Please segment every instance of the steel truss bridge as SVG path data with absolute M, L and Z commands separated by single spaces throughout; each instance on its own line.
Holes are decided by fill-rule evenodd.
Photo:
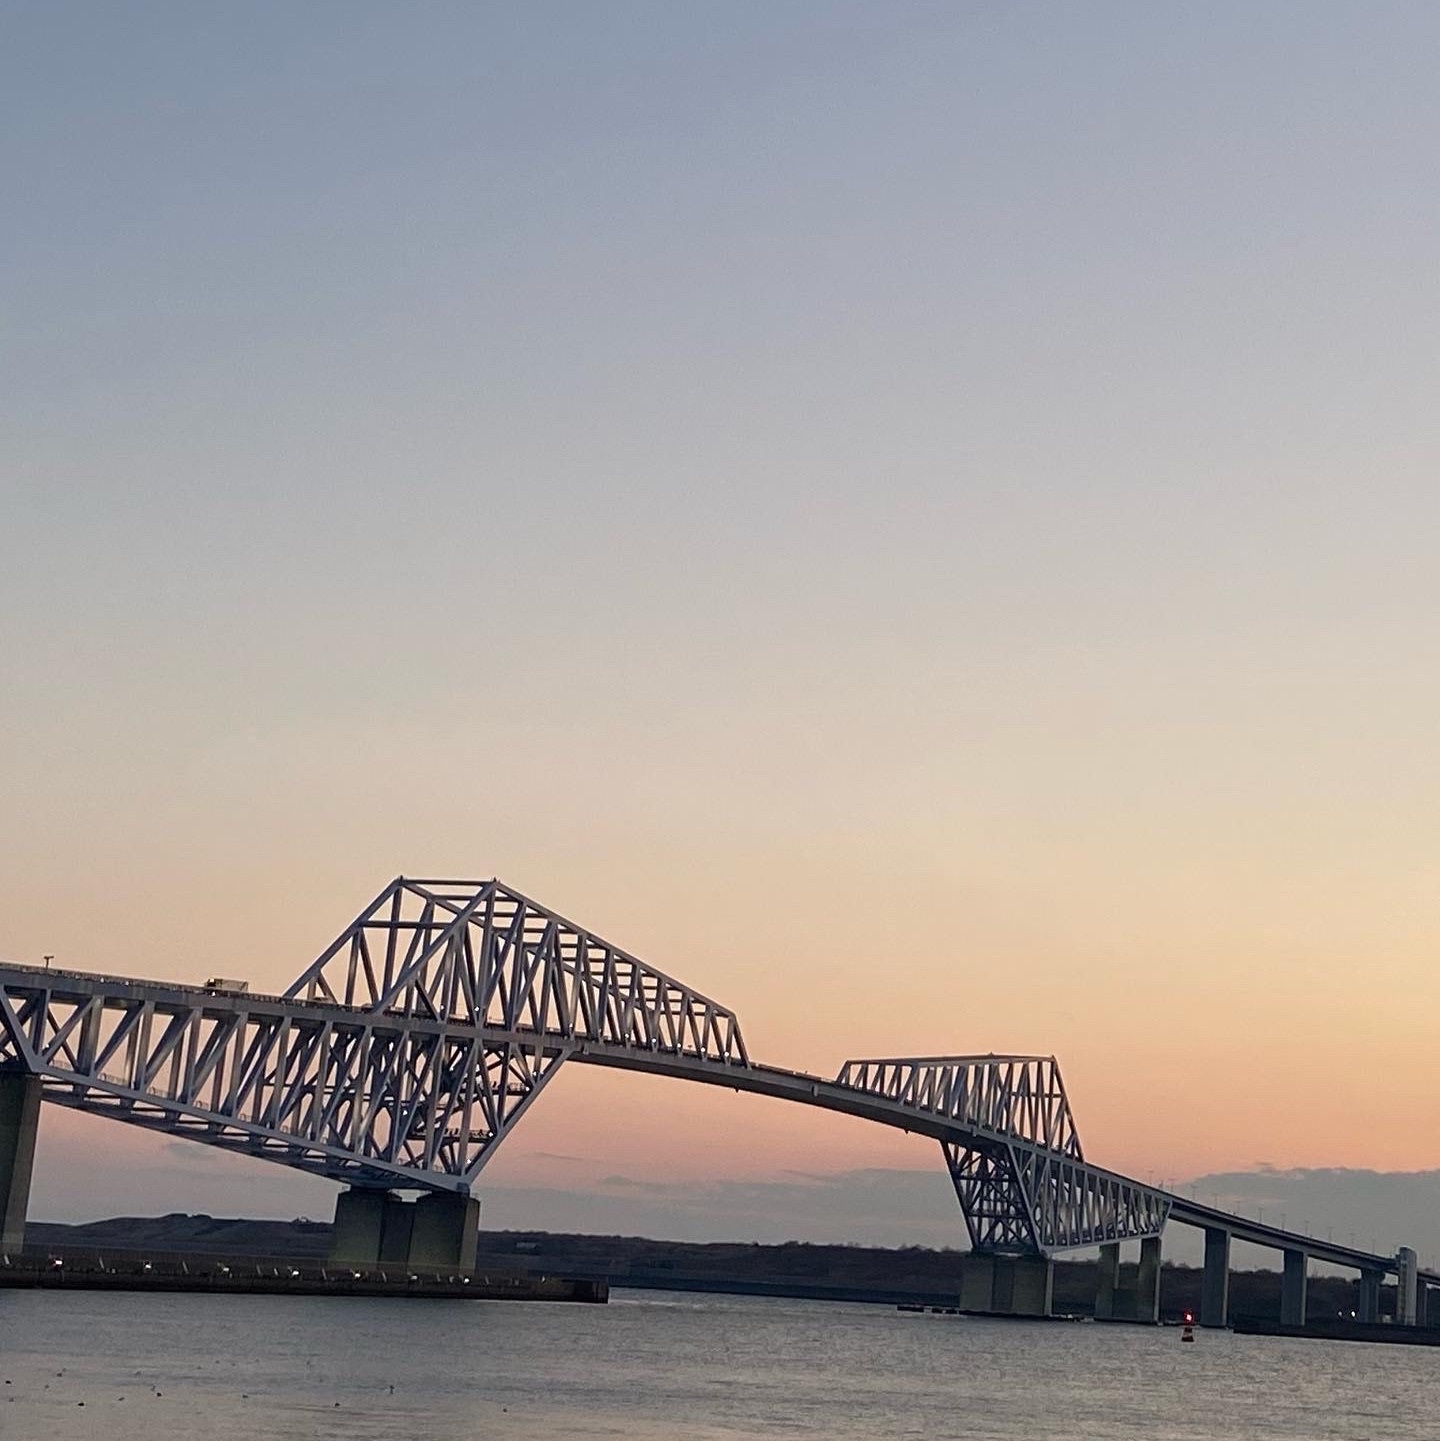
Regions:
M 398 878 L 386 887 L 282 995 L 0 964 L 0 1071 L 35 1077 L 42 1100 L 309 1171 L 366 1190 L 408 1189 L 466 1197 L 502 1141 L 566 1062 L 642 1071 L 796 1101 L 928 1136 L 938 1140 L 975 1253 L 1027 1258 L 1133 1240 L 1155 1243 L 1170 1220 L 1188 1224 L 1240 1239 L 1302 1255 L 1309 1258 L 1378 1275 L 1397 1271 L 1397 1260 L 1247 1221 L 1087 1161 L 1055 1058 L 996 1054 L 848 1060 L 833 1079 L 759 1064 L 749 1056 L 735 1012 L 500 883 Z

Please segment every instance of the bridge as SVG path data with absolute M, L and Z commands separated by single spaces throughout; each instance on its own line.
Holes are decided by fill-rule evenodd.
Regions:
M 1282 1320 L 1302 1325 L 1311 1262 L 1357 1270 L 1363 1319 L 1376 1319 L 1382 1281 L 1396 1276 L 1399 1321 L 1422 1325 L 1439 1274 L 1419 1269 L 1413 1250 L 1382 1256 L 1252 1221 L 1099 1167 L 1087 1160 L 1055 1058 L 997 1054 L 846 1060 L 833 1080 L 752 1061 L 733 1011 L 500 883 L 399 878 L 388 885 L 282 995 L 256 995 L 239 983 L 192 985 L 0 963 L 0 1253 L 21 1247 L 41 1102 L 49 1102 L 312 1172 L 339 1181 L 332 1258 L 337 1266 L 468 1270 L 474 1263 L 479 1207 L 471 1192 L 484 1167 L 564 1063 L 609 1066 L 788 1099 L 938 1140 L 971 1243 L 959 1304 L 974 1311 L 1048 1315 L 1055 1254 L 1099 1247 L 1098 1317 L 1157 1320 L 1162 1236 L 1171 1223 L 1199 1228 L 1206 1238 L 1202 1324 L 1226 1325 L 1231 1242 L 1251 1242 L 1283 1253 Z M 1121 1245 L 1139 1245 L 1134 1281 L 1121 1288 Z

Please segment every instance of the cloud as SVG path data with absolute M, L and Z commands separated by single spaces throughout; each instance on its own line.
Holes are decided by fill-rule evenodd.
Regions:
M 788 1172 L 772 1180 L 746 1178 L 666 1182 L 611 1173 L 582 1189 L 498 1185 L 484 1190 L 484 1225 L 497 1229 L 541 1229 L 650 1236 L 679 1240 L 784 1241 L 965 1247 L 968 1237 L 944 1168 L 929 1171 L 872 1169 L 826 1174 Z
M 161 1143 L 160 1150 L 163 1155 L 183 1162 L 186 1166 L 215 1170 L 234 1165 L 236 1157 L 216 1147 L 198 1144 L 188 1140 L 166 1140 Z
M 1213 1173 L 1197 1177 L 1181 1191 L 1193 1191 L 1198 1200 L 1215 1203 L 1249 1216 L 1259 1216 L 1294 1229 L 1383 1252 L 1392 1252 L 1402 1245 L 1412 1246 L 1429 1265 L 1440 1259 L 1440 1170 L 1385 1172 L 1361 1168 L 1279 1168 L 1259 1162 L 1252 1170 Z
M 682 1196 L 687 1188 L 681 1184 L 646 1181 L 620 1175 L 609 1175 L 602 1178 L 597 1184 L 606 1190 L 620 1192 L 633 1191 L 656 1195 L 667 1195 Z

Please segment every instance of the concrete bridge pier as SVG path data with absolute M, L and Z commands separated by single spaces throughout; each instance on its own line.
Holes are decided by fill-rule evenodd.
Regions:
M 1139 1265 L 1137 1271 L 1134 1320 L 1150 1324 L 1159 1324 L 1162 1245 L 1161 1237 L 1153 1236 L 1141 1239 Z
M 1228 1297 L 1230 1270 L 1231 1233 L 1223 1227 L 1206 1227 L 1200 1321 L 1203 1327 L 1222 1328 L 1228 1325 Z
M 26 1071 L 0 1072 L 0 1253 L 18 1251 L 23 1245 L 41 1098 L 41 1078 Z
M 409 1262 L 412 1266 L 442 1270 L 472 1271 L 475 1267 L 481 1202 L 472 1196 L 464 1194 L 431 1192 L 423 1195 L 413 1204 L 413 1217 L 409 1245 Z
M 1120 1246 L 1118 1242 L 1102 1244 L 1099 1249 L 1099 1257 L 1097 1269 L 1097 1285 L 1093 1316 L 1098 1320 L 1118 1320 L 1117 1308 L 1120 1291 Z
M 1308 1255 L 1301 1249 L 1285 1249 L 1284 1254 L 1281 1306 L 1281 1324 L 1303 1327 L 1306 1319 Z
M 1120 1262 L 1120 1242 L 1104 1243 L 1100 1247 L 1094 1315 L 1097 1320 L 1121 1320 L 1155 1324 L 1159 1318 L 1161 1256 L 1161 1238 L 1156 1236 L 1141 1239 L 1139 1263 L 1132 1284 L 1122 1284 Z
M 1380 1271 L 1364 1270 L 1360 1273 L 1357 1320 L 1373 1323 L 1379 1321 L 1379 1304 L 1383 1275 Z
M 428 1192 L 412 1203 L 385 1189 L 350 1186 L 337 1197 L 329 1261 L 332 1265 L 366 1269 L 389 1265 L 437 1270 L 473 1271 L 477 1246 L 480 1202 L 469 1195 Z
M 1411 1247 L 1401 1247 L 1397 1253 L 1397 1276 L 1396 1325 L 1417 1326 L 1419 1282 L 1418 1277 L 1418 1255 Z
M 332 1231 L 329 1260 L 333 1265 L 368 1268 L 378 1265 L 382 1256 L 387 1209 L 399 1203 L 390 1191 L 371 1188 L 349 1187 L 337 1196 Z
M 1043 1256 L 1011 1256 L 972 1252 L 963 1262 L 959 1305 L 962 1310 L 999 1315 L 1044 1317 L 1050 1315 L 1053 1297 L 1053 1261 Z

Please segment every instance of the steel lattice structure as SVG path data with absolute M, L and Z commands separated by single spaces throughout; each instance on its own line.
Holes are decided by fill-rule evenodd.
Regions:
M 836 1078 L 838 1084 L 854 1087 L 963 1123 L 1006 1134 L 1079 1160 L 1084 1157 L 1057 1061 L 1052 1057 L 989 1054 L 911 1059 L 852 1060 L 845 1062 Z
M 1169 1215 L 1169 1200 L 1156 1190 L 1087 1166 L 1058 1064 L 1048 1056 L 986 1055 L 847 1061 L 836 1081 L 961 1124 L 971 1132 L 964 1138 L 941 1136 L 941 1145 L 974 1250 L 1033 1254 L 1160 1234 Z
M 374 1014 L 416 1017 L 460 1027 L 491 1028 L 638 1047 L 726 1062 L 749 1060 L 734 1013 L 494 880 L 485 883 L 396 879 L 285 992 L 287 997 L 357 1007 Z
M 356 1184 L 466 1193 L 498 1146 L 566 1060 L 654 1072 L 796 1100 L 931 1135 L 941 1142 L 974 1247 L 982 1250 L 1039 1253 L 1159 1233 L 1170 1203 L 1164 1194 L 1086 1163 L 1054 1058 L 994 1056 L 846 1062 L 835 1081 L 752 1063 L 734 1012 L 494 880 L 477 882 L 398 879 L 387 886 L 282 996 L 0 965 L 0 1065 L 38 1074 L 45 1100 L 272 1160 Z
M 467 1191 L 500 1141 L 579 1042 L 590 1041 L 729 1064 L 748 1059 L 733 1013 L 501 885 L 400 880 L 391 883 L 281 998 L 34 971 L 0 985 L 1 1060 L 19 1060 L 46 1080 L 46 1099 L 353 1181 Z

